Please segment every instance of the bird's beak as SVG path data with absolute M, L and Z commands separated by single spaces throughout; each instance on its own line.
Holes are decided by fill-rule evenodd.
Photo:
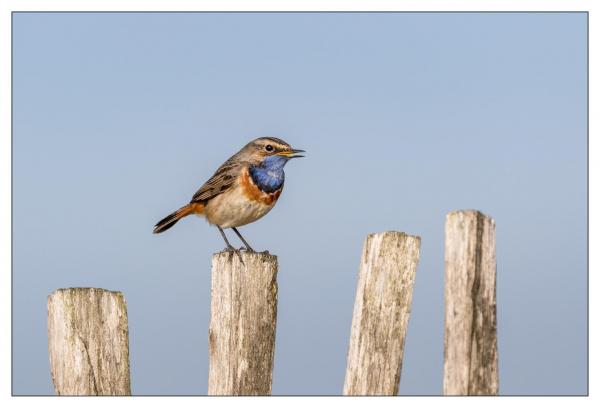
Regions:
M 303 153 L 306 151 L 299 149 L 292 149 L 290 150 L 284 151 L 276 153 L 278 155 L 290 158 L 295 158 L 304 157 L 304 155 L 300 155 L 297 153 Z

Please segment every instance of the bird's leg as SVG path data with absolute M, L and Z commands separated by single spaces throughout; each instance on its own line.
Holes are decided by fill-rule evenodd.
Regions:
M 246 248 L 246 250 L 251 252 L 255 252 L 246 241 L 238 231 L 235 227 L 232 227 L 233 230 L 241 240 L 244 244 Z
M 217 226 L 221 234 L 227 245 L 226 250 L 229 251 L 235 252 L 238 256 L 240 260 L 240 261 L 243 265 L 244 263 L 239 250 L 232 246 L 227 239 L 227 238 L 223 230 L 220 226 Z
M 237 251 L 229 242 L 223 230 L 220 226 L 217 226 L 221 234 L 227 245 L 226 250 L 231 251 Z

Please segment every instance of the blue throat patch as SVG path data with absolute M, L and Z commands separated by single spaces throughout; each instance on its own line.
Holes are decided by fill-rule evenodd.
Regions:
M 251 177 L 253 181 L 263 192 L 270 193 L 277 191 L 283 186 L 285 175 L 283 169 L 289 158 L 281 156 L 269 156 L 262 161 L 262 163 L 256 166 L 250 166 L 249 171 Z

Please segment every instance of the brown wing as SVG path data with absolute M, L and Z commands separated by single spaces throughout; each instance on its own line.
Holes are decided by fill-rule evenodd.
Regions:
M 193 196 L 191 202 L 204 202 L 216 196 L 225 191 L 235 183 L 243 165 L 243 164 L 236 160 L 232 157 L 219 167 L 213 175 Z

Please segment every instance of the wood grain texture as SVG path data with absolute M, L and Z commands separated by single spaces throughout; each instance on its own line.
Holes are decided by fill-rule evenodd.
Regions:
M 48 297 L 48 331 L 50 367 L 55 390 L 58 395 L 131 395 L 128 338 L 128 324 L 125 300 L 122 293 L 93 288 L 70 288 L 57 290 Z
M 443 391 L 445 395 L 498 395 L 498 377 L 496 323 L 496 266 L 495 243 L 495 221 L 477 210 L 455 211 L 447 215 L 445 229 L 445 332 L 444 377 Z
M 277 257 L 266 253 L 240 253 L 241 257 L 231 252 L 222 252 L 213 255 L 212 264 L 211 305 L 211 318 L 209 332 L 209 374 L 208 395 L 271 395 L 277 307 Z
M 419 257 L 420 245 L 420 238 L 399 232 L 385 232 L 368 235 L 364 244 L 358 278 L 344 388 L 344 395 L 394 395 L 398 393 L 405 339 L 411 307 L 413 286 Z

